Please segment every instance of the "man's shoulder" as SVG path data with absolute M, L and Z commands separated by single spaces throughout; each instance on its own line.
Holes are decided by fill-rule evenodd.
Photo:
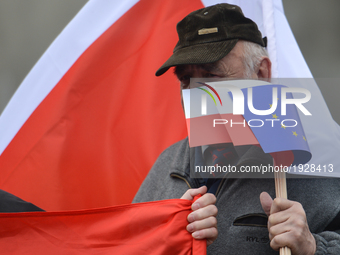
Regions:
M 141 202 L 160 200 L 164 199 L 179 198 L 188 189 L 187 185 L 184 181 L 171 177 L 171 174 L 174 173 L 184 174 L 185 170 L 188 166 L 189 162 L 189 151 L 190 151 L 187 138 L 183 139 L 170 146 L 162 152 L 149 172 L 136 195 L 133 201 L 134 203 Z
M 184 138 L 186 139 L 181 140 L 170 146 L 162 152 L 156 161 L 151 170 L 157 171 L 157 172 L 162 170 L 163 169 L 167 169 L 166 172 L 170 171 L 170 172 L 176 169 L 182 172 L 186 169 L 189 164 L 190 158 L 190 150 L 188 142 L 188 138 Z
M 181 158 L 185 155 L 189 154 L 189 150 L 190 150 L 188 142 L 188 138 L 187 137 L 171 145 L 167 148 L 160 154 L 159 159 L 162 159 L 171 157 L 172 159 L 177 158 L 175 159 Z

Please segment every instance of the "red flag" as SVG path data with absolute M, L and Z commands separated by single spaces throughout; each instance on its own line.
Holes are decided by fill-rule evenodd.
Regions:
M 82 209 L 108 206 L 130 202 L 147 173 L 162 150 L 186 136 L 184 116 L 180 103 L 180 91 L 174 76 L 170 72 L 159 78 L 154 76 L 155 71 L 169 56 L 177 40 L 175 28 L 176 23 L 193 10 L 203 7 L 201 1 L 183 0 L 179 8 L 177 1 L 169 0 L 164 1 L 142 0 L 135 4 L 91 44 L 72 65 L 30 115 L 0 156 L 0 188 L 12 193 L 49 211 Z M 54 58 L 52 62 L 67 59 L 68 54 L 60 55 L 46 51 L 44 60 Z M 89 4 L 98 5 L 105 10 L 106 1 L 90 1 Z M 54 75 L 41 71 L 38 75 L 38 80 L 48 76 L 46 80 Z M 96 15 L 103 20 L 108 17 L 99 15 L 97 10 L 89 11 L 89 15 Z M 22 115 L 13 113 L 10 118 L 17 118 Z M 66 39 L 60 47 L 69 45 Z M 57 64 L 56 73 L 61 68 Z M 31 81 L 33 87 L 37 81 Z M 28 107 L 22 104 L 21 108 Z
M 83 254 L 134 254 L 144 255 L 160 254 L 164 255 L 169 254 L 193 255 L 206 254 L 206 240 L 195 240 L 186 229 L 188 215 L 191 211 L 192 201 L 180 199 L 172 199 L 152 202 L 126 205 L 97 209 L 65 212 L 41 212 L 19 213 L 8 213 L 0 214 L 0 253 L 8 255 L 27 254 L 47 254 L 51 255 L 70 254 L 74 255 Z

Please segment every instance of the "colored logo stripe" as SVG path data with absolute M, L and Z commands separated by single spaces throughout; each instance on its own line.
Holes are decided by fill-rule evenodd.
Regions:
M 211 93 L 207 90 L 203 88 L 198 88 L 204 91 L 210 95 L 213 100 L 215 104 L 216 105 L 217 105 L 216 101 Z
M 207 84 L 200 82 L 198 82 L 198 83 L 203 85 L 207 87 L 215 93 L 215 94 L 218 98 L 220 102 L 220 103 L 222 107 L 222 102 L 220 97 L 216 90 L 211 86 Z M 210 95 L 214 101 L 215 105 L 217 105 L 215 100 L 213 96 L 208 90 L 202 88 L 198 88 L 204 91 Z

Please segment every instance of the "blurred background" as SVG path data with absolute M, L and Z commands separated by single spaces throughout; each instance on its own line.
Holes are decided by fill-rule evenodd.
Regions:
M 47 1 L 41 0 L 2 0 L 0 4 L 0 114 L 19 85 L 51 43 L 68 23 L 85 4 L 88 0 L 51 0 Z M 302 0 L 298 1 L 292 0 L 282 0 L 286 16 L 304 57 L 312 73 L 315 78 L 334 78 L 329 86 L 320 82 L 319 86 L 335 120 L 340 124 L 340 113 L 337 109 L 340 105 L 338 97 L 340 93 L 340 54 L 339 46 L 340 36 L 340 17 L 338 13 L 340 9 L 340 0 Z

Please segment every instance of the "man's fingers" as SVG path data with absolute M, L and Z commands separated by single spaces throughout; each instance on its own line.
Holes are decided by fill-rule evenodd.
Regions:
M 187 230 L 192 233 L 193 232 L 204 229 L 207 229 L 213 227 L 217 228 L 217 222 L 216 217 L 211 216 L 211 217 L 206 218 L 202 220 L 196 221 L 187 225 Z
M 193 203 L 191 207 L 193 212 L 188 215 L 188 219 L 189 223 L 187 226 L 187 230 L 192 233 L 192 236 L 196 239 L 207 239 L 207 245 L 212 244 L 217 237 L 218 233 L 217 228 L 217 221 L 215 216 L 217 215 L 217 207 L 215 206 L 216 198 L 213 194 L 207 192 L 207 186 L 203 186 L 197 189 L 190 189 L 181 197 L 182 199 L 193 200 L 193 198 L 199 194 L 203 195 Z
M 277 212 L 283 211 L 288 209 L 294 205 L 294 202 L 284 198 L 275 198 L 273 201 L 270 211 L 270 215 L 273 214 Z
M 268 223 L 269 237 L 271 241 L 270 245 L 273 249 L 277 250 L 281 247 L 287 246 L 292 250 L 292 254 L 296 254 L 297 251 L 300 254 L 315 254 L 316 245 L 314 237 L 309 230 L 305 212 L 301 204 L 297 202 L 286 200 L 288 199 L 275 199 L 272 204 L 271 213 L 268 219 Z
M 201 197 L 196 200 L 192 205 L 191 207 L 193 211 L 195 211 L 201 208 L 203 208 L 209 205 L 211 205 L 215 204 L 216 200 L 216 196 L 210 193 L 206 193 Z
M 286 247 L 288 247 L 292 250 L 293 254 L 300 248 L 301 248 L 300 245 L 299 245 L 304 237 L 302 233 L 300 233 L 300 234 L 289 231 L 288 231 L 276 236 L 271 240 L 270 245 L 274 250 L 278 250 L 282 247 L 288 246 Z M 307 241 L 308 245 L 312 247 L 313 246 L 312 243 Z M 313 235 L 310 239 L 314 239 Z M 306 240 L 308 239 L 303 239 Z
M 273 210 L 273 211 L 283 207 L 282 204 L 285 206 L 291 206 L 284 210 L 275 213 L 271 213 L 271 214 L 268 218 L 268 227 L 271 227 L 281 223 L 286 222 L 291 225 L 295 225 L 300 222 L 304 222 L 306 217 L 303 208 L 301 204 L 286 200 L 279 200 L 279 202 L 283 201 L 284 202 L 280 204 L 276 203 L 276 199 L 275 199 L 272 207 L 276 207 Z
M 283 233 L 274 237 L 275 238 L 271 239 L 270 245 L 272 249 L 277 250 L 278 250 L 282 247 L 284 247 L 292 243 L 292 241 L 289 232 L 284 232 L 286 233 Z
M 207 188 L 206 186 L 202 186 L 202 187 L 195 189 L 191 189 L 187 190 L 181 198 L 182 199 L 193 200 L 194 197 L 199 194 L 203 195 L 204 194 L 207 192 Z
M 270 215 L 270 211 L 273 201 L 273 200 L 270 195 L 266 192 L 262 192 L 260 195 L 260 200 L 262 207 L 264 211 L 267 215 L 268 216 Z
M 217 237 L 218 233 L 217 228 L 213 227 L 212 228 L 204 229 L 197 231 L 196 231 L 191 235 L 196 239 L 208 239 L 207 242 L 208 245 L 212 243 Z M 211 243 L 208 242 L 210 241 Z
M 270 226 L 269 233 L 269 238 L 271 241 L 274 237 L 282 234 L 289 231 L 291 227 L 287 224 L 282 223 L 271 227 Z
M 298 251 L 300 255 L 301 254 L 314 254 L 316 249 L 316 245 L 315 240 L 313 236 L 309 231 L 305 231 L 301 228 L 296 228 L 287 231 L 281 234 L 275 236 L 271 239 L 270 246 L 275 250 L 279 250 L 279 248 L 284 247 L 286 246 L 290 248 L 292 252 L 292 254 L 297 254 Z M 306 252 L 302 252 L 303 249 Z
M 289 211 L 282 211 L 284 212 L 280 212 L 273 214 L 271 214 L 268 218 L 268 225 L 269 229 L 271 227 L 285 222 L 290 218 L 291 214 Z
M 218 210 L 216 206 L 211 204 L 203 208 L 197 210 L 189 214 L 187 219 L 188 219 L 189 222 L 192 222 L 201 220 L 207 218 L 211 216 L 216 216 L 218 212 Z

